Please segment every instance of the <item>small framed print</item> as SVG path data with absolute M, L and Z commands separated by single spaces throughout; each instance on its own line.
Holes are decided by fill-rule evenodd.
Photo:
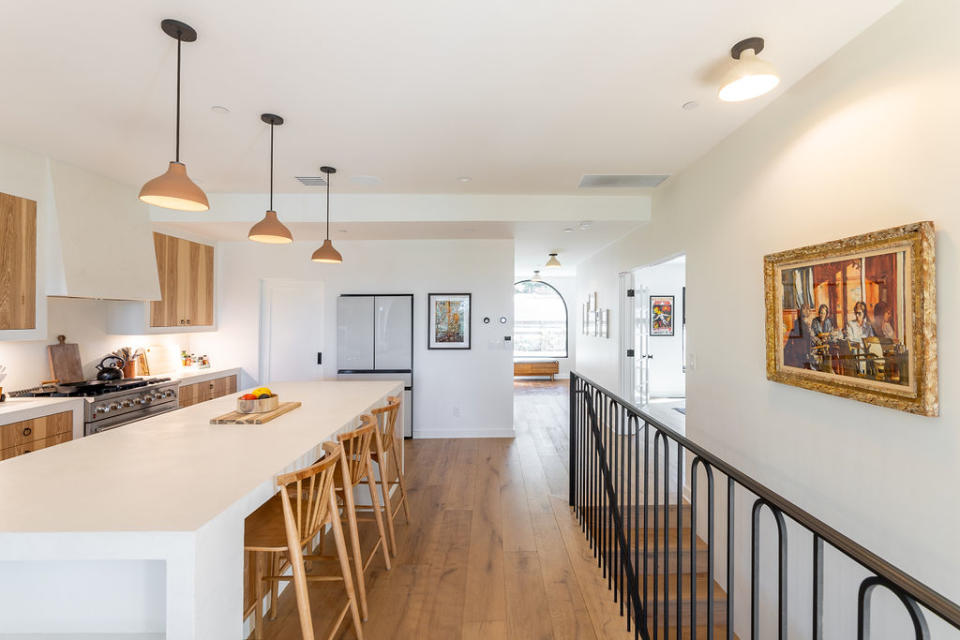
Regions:
M 600 333 L 600 337 L 605 338 L 609 338 L 609 319 L 610 309 L 604 309 L 601 313 Z
M 428 297 L 428 349 L 471 349 L 471 324 L 472 314 L 470 293 L 445 294 L 431 293 Z
M 674 296 L 650 296 L 650 319 L 649 336 L 674 336 Z

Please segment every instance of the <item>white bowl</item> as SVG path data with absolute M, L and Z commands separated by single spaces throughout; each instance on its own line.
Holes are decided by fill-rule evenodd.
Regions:
M 264 399 L 246 400 L 239 398 L 237 400 L 237 412 L 244 413 L 262 413 L 274 410 L 279 407 L 279 399 L 277 395 L 272 396 Z

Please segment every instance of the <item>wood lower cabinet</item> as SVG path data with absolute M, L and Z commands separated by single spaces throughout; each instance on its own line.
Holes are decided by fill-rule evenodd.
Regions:
M 35 329 L 36 323 L 36 202 L 6 194 L 0 193 L 0 266 L 0 330 L 12 330 Z
M 181 408 L 186 407 L 237 392 L 237 375 L 230 375 L 196 383 L 181 385 L 179 389 L 179 400 Z
M 65 442 L 72 439 L 73 422 L 73 415 L 71 411 L 67 411 L 33 419 L 4 425 L 0 425 L 0 460 L 6 459 Z
M 162 300 L 150 303 L 150 327 L 160 327 L 209 326 L 213 324 L 214 288 L 214 247 L 159 233 L 153 233 Z

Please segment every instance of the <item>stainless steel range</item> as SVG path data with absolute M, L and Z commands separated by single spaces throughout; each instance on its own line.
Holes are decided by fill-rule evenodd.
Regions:
M 13 392 L 12 396 L 57 397 L 83 397 L 86 401 L 84 409 L 84 435 L 90 435 L 125 425 L 155 415 L 177 409 L 179 405 L 179 381 L 166 378 L 132 378 L 109 381 L 90 381 L 41 387 Z

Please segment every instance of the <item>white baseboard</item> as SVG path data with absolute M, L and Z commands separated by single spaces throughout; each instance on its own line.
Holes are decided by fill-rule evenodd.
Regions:
M 515 430 L 511 428 L 485 429 L 477 428 L 460 430 L 440 429 L 414 430 L 414 439 L 441 439 L 464 438 L 511 438 L 515 437 Z

